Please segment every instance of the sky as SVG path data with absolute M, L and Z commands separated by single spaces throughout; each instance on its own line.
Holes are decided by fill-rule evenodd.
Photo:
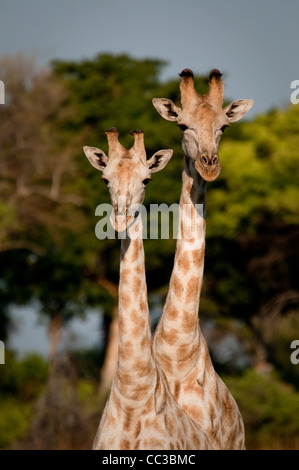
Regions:
M 184 68 L 190 68 L 197 74 L 207 74 L 213 68 L 217 68 L 225 75 L 225 98 L 230 99 L 250 98 L 256 101 L 248 117 L 267 111 L 274 107 L 284 107 L 290 104 L 291 81 L 299 79 L 298 61 L 299 49 L 298 19 L 299 15 L 299 4 L 297 0 L 152 0 L 0 0 L 0 57 L 9 54 L 35 55 L 42 66 L 54 59 L 71 60 L 93 59 L 100 52 L 126 53 L 135 58 L 158 58 L 168 62 L 162 74 L 162 79 L 174 78 Z
M 33 305 L 29 305 L 25 307 L 14 307 L 11 312 L 11 318 L 14 326 L 12 331 L 5 346 L 17 352 L 20 357 L 25 356 L 29 353 L 37 352 L 43 356 L 48 358 L 50 349 L 48 331 L 48 321 L 37 314 L 37 308 Z M 85 320 L 79 318 L 71 320 L 69 324 L 62 330 L 61 347 L 67 349 L 96 347 L 103 338 L 101 331 L 101 322 L 102 318 L 99 311 L 90 310 L 86 315 Z
M 125 53 L 136 59 L 152 58 L 165 60 L 167 64 L 160 79 L 176 78 L 183 68 L 191 68 L 195 74 L 206 75 L 213 68 L 217 68 L 223 73 L 226 99 L 250 98 L 255 100 L 254 106 L 248 114 L 249 119 L 274 107 L 290 106 L 291 82 L 299 79 L 299 26 L 299 0 L 103 0 L 0 0 L 0 56 L 22 54 L 35 57 L 39 65 L 44 66 L 54 59 L 80 61 L 84 59 L 93 59 L 97 54 L 105 52 L 116 54 Z M 26 312 L 27 324 L 23 326 L 20 318 L 18 333 L 12 339 L 15 346 L 24 348 L 33 346 L 32 330 L 34 322 L 33 316 Z M 36 341 L 45 344 L 45 339 L 40 326 L 36 326 Z M 90 332 L 95 330 L 94 318 L 90 322 Z

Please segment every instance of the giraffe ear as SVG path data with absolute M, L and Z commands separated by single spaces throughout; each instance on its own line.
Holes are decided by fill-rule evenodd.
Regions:
M 108 158 L 105 153 L 101 150 L 97 148 L 88 146 L 84 146 L 83 149 L 85 154 L 92 165 L 93 166 L 98 170 L 103 171 L 103 170 L 106 166 L 108 162 Z
M 166 166 L 173 154 L 173 150 L 172 149 L 168 149 L 166 150 L 161 150 L 155 153 L 147 162 L 148 167 L 149 169 L 152 173 L 157 172 L 161 170 Z
M 163 98 L 153 98 L 152 102 L 154 106 L 160 115 L 165 119 L 169 121 L 177 121 L 178 116 L 181 112 L 181 108 L 177 107 L 171 100 Z
M 254 100 L 248 99 L 240 99 L 242 100 L 238 100 L 234 101 L 224 108 L 224 111 L 226 114 L 230 123 L 233 123 L 238 121 L 244 117 L 254 104 Z

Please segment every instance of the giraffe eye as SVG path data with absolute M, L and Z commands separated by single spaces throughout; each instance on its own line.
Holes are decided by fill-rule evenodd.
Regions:
M 109 182 L 108 179 L 104 178 L 102 178 L 102 182 L 103 180 L 104 182 L 108 187 Z
M 149 178 L 147 178 L 142 181 L 142 182 L 145 187 L 151 180 L 150 178 Z
M 182 124 L 178 124 L 178 126 L 182 131 L 183 132 L 187 130 L 188 128 L 186 125 Z

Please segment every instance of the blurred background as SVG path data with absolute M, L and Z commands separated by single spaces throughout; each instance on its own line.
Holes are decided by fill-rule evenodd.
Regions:
M 0 364 L 0 449 L 90 449 L 109 390 L 117 351 L 117 296 L 120 242 L 116 240 L 97 240 L 95 209 L 99 204 L 110 201 L 107 189 L 82 152 L 83 145 L 96 146 L 107 152 L 105 131 L 114 125 L 120 130 L 120 142 L 129 148 L 132 144 L 131 129 L 143 128 L 148 157 L 161 148 L 174 148 L 174 156 L 164 171 L 156 175 L 146 193 L 145 205 L 179 202 L 183 161 L 180 129 L 159 117 L 151 102 L 153 97 L 166 97 L 179 104 L 179 72 L 187 66 L 195 72 L 197 91 L 206 92 L 210 68 L 220 68 L 225 82 L 225 103 L 242 98 L 255 99 L 254 106 L 245 119 L 226 130 L 219 149 L 223 169 L 218 180 L 207 186 L 207 236 L 204 280 L 199 312 L 201 325 L 208 342 L 215 367 L 237 401 L 245 422 L 247 449 L 299 449 L 299 364 L 290 343 L 299 339 L 299 287 L 297 271 L 299 263 L 299 105 L 291 104 L 291 81 L 299 80 L 297 23 L 299 4 L 295 1 L 186 0 L 182 3 L 169 0 L 109 0 L 53 0 L 1 1 L 0 27 L 0 80 L 5 84 L 5 103 L 0 106 L 0 338 L 5 344 L 5 365 Z M 146 266 L 152 324 L 154 329 L 162 310 L 173 262 L 175 239 L 165 240 L 145 240 Z

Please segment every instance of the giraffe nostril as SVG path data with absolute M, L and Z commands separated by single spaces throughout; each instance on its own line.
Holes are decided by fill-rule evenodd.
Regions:
M 200 158 L 203 165 L 215 166 L 218 162 L 218 155 L 216 154 L 212 157 L 211 158 L 208 154 L 202 153 L 204 154 L 201 154 Z
M 204 164 L 208 164 L 208 159 L 206 155 L 204 154 L 202 154 L 201 157 L 201 159 Z
M 218 155 L 215 155 L 212 160 L 212 165 L 216 165 L 218 161 Z

